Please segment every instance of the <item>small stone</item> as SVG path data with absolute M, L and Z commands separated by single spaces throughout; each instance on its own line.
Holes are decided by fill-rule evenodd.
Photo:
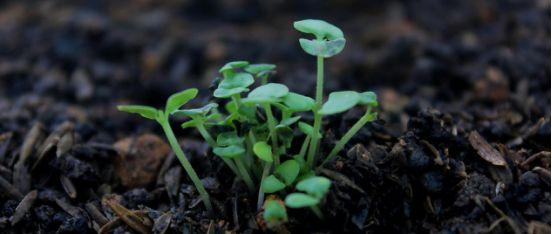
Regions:
M 122 185 L 128 188 L 144 187 L 154 181 L 157 177 L 159 168 L 163 161 L 170 151 L 169 145 L 156 135 L 149 134 L 145 134 L 138 137 L 130 137 L 120 140 L 114 144 L 114 148 L 118 151 L 118 155 L 115 161 L 116 175 L 120 178 Z

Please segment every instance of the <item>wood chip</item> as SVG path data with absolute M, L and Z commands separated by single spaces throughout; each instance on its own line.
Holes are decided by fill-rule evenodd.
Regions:
M 23 196 L 21 192 L 4 178 L 0 176 L 0 192 L 5 193 L 10 196 L 10 197 L 18 200 L 23 198 Z
M 505 166 L 506 162 L 502 155 L 494 148 L 476 131 L 471 131 L 469 135 L 469 141 L 472 146 L 477 152 L 480 157 L 486 161 L 494 165 L 499 166 Z
M 63 175 L 60 175 L 60 182 L 64 190 L 68 195 L 70 198 L 74 199 L 77 197 L 77 193 L 76 189 L 74 185 L 70 179 Z
M 36 190 L 34 190 L 25 195 L 25 196 L 17 206 L 13 215 L 11 218 L 11 224 L 12 226 L 18 223 L 30 209 L 34 203 L 36 199 L 38 194 Z
M 124 222 L 132 229 L 139 233 L 146 234 L 151 233 L 151 225 L 151 221 L 145 219 L 145 217 L 141 217 L 119 204 L 118 200 L 108 197 L 103 198 L 103 203 L 107 204 L 114 213 Z

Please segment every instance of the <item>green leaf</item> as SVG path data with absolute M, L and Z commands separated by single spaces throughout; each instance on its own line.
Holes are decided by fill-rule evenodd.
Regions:
M 290 110 L 294 112 L 307 111 L 312 110 L 315 104 L 315 100 L 309 97 L 295 93 L 291 92 L 290 92 L 285 96 L 283 98 L 283 102 Z
M 296 185 L 296 189 L 307 193 L 311 195 L 316 198 L 320 199 L 324 197 L 324 196 L 328 191 L 331 185 L 331 181 L 328 179 L 324 177 L 318 176 L 314 176 L 309 178 L 308 178 L 301 181 Z
M 303 193 L 291 193 L 286 197 L 285 202 L 286 206 L 290 207 L 291 208 L 298 208 L 309 207 L 317 205 L 319 203 L 319 199 Z
M 231 146 L 221 147 L 215 147 L 212 152 L 218 156 L 228 158 L 234 158 L 239 156 L 245 153 L 245 149 L 243 147 L 236 145 L 229 145 Z
M 275 170 L 274 174 L 276 175 L 283 180 L 286 185 L 289 185 L 293 183 L 297 177 L 300 171 L 300 167 L 299 163 L 292 159 L 286 161 L 278 166 Z
M 266 177 L 262 182 L 261 188 L 263 192 L 268 193 L 274 193 L 279 191 L 285 188 L 286 185 L 279 180 L 273 175 L 269 175 L 271 176 Z
M 299 41 L 302 48 L 305 52 L 311 55 L 316 56 L 321 56 L 325 58 L 331 57 L 339 53 L 344 49 L 345 43 L 345 39 L 341 38 L 328 41 L 314 40 L 316 39 L 310 40 L 301 38 Z
M 257 157 L 258 156 L 261 159 L 267 162 L 273 162 L 272 153 L 272 147 L 265 142 L 264 141 L 260 141 L 256 143 L 255 143 L 253 147 L 253 151 Z
M 363 105 L 368 105 L 373 107 L 378 106 L 377 97 L 377 96 L 374 92 L 368 91 L 366 92 L 360 93 L 360 99 L 359 103 Z
M 291 145 L 293 139 L 293 135 L 294 131 L 290 127 L 281 125 L 277 125 L 279 126 L 276 126 L 275 131 L 281 141 L 282 145 L 286 147 L 284 148 L 289 148 Z M 280 149 L 285 150 L 285 149 L 280 148 Z
M 294 22 L 294 28 L 301 32 L 315 35 L 319 39 L 327 39 L 331 40 L 340 38 L 344 38 L 343 32 L 337 27 L 325 21 L 321 20 L 309 19 Z
M 304 122 L 299 122 L 298 125 L 300 130 L 305 134 L 312 137 L 314 134 L 314 128 L 310 125 Z M 316 132 L 316 138 L 320 139 L 322 137 L 319 131 L 317 134 Z
M 196 126 L 198 122 L 197 121 L 197 120 L 192 119 L 190 120 L 185 122 L 181 124 L 181 128 L 186 129 L 184 128 L 194 127 Z
M 228 75 L 232 75 L 235 69 L 237 69 L 245 67 L 249 65 L 249 62 L 245 61 L 232 61 L 234 62 L 229 62 L 219 69 L 219 72 L 225 76 L 226 78 Z
M 295 117 L 288 118 L 281 121 L 279 125 L 276 126 L 276 128 L 283 127 L 287 127 L 297 122 L 301 117 L 302 116 L 293 116 Z
M 276 102 L 282 97 L 289 93 L 289 89 L 285 85 L 276 83 L 268 83 L 268 84 L 260 86 L 253 90 L 249 93 L 247 98 L 242 101 L 245 103 L 267 103 Z
M 235 94 L 237 94 L 248 91 L 249 89 L 241 87 L 237 87 L 237 88 L 226 89 L 222 88 L 217 88 L 214 92 L 213 96 L 219 98 L 226 98 L 230 97 Z
M 167 100 L 167 102 L 165 108 L 165 112 L 168 116 L 170 114 L 179 108 L 190 100 L 196 97 L 198 93 L 198 89 L 194 88 L 192 88 L 174 94 L 170 96 Z
M 177 110 L 172 113 L 172 115 L 179 117 L 184 116 L 205 116 L 210 111 L 214 108 L 218 107 L 218 104 L 216 103 L 210 103 L 202 107 L 198 108 L 191 109 Z
M 353 91 L 340 91 L 338 92 L 332 92 L 329 96 L 329 98 L 326 103 L 324 103 L 322 107 L 317 113 L 324 115 L 329 115 L 343 112 L 355 106 L 360 100 L 360 96 L 357 92 Z
M 257 77 L 261 77 L 265 75 L 274 70 L 275 70 L 276 66 L 277 65 L 271 64 L 251 64 L 245 68 L 245 71 L 254 75 Z
M 240 145 L 243 143 L 244 139 L 244 138 L 238 136 L 236 132 L 226 132 L 218 134 L 217 139 L 217 145 L 221 146 Z
M 138 114 L 143 117 L 149 119 L 155 120 L 157 116 L 157 109 L 154 108 L 149 106 L 137 105 L 118 105 L 117 108 L 119 111 L 123 111 L 124 112 Z
M 285 207 L 281 201 L 273 200 L 267 200 L 264 205 L 263 219 L 267 222 L 280 222 L 287 221 L 288 218 Z

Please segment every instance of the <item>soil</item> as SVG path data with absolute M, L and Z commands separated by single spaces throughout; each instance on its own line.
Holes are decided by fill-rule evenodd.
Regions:
M 0 205 L 0 229 L 2 233 L 149 233 L 220 233 L 227 231 L 254 233 L 266 231 L 255 208 L 256 199 L 209 150 L 195 130 L 177 130 L 176 134 L 212 197 L 217 213 L 211 216 L 205 211 L 191 183 L 168 148 L 160 127 L 156 123 L 116 111 L 115 104 L 132 103 L 162 106 L 169 94 L 190 87 L 200 87 L 200 96 L 189 105 L 198 107 L 209 100 L 209 86 L 216 76 L 217 69 L 227 61 L 240 59 L 277 64 L 278 72 L 274 79 L 286 84 L 297 93 L 314 94 L 315 60 L 302 51 L 297 42 L 300 35 L 291 26 L 295 19 L 322 18 L 341 27 L 348 40 L 343 53 L 326 61 L 326 90 L 375 90 L 380 101 L 379 119 L 362 129 L 345 148 L 338 159 L 319 172 L 332 179 L 333 185 L 322 209 L 326 219 L 320 220 L 307 209 L 288 210 L 290 219 L 278 232 L 307 233 L 478 233 L 484 232 L 550 233 L 550 1 L 466 1 L 291 1 L 215 0 L 210 1 L 74 1 L 70 4 L 53 1 L 0 3 Z M 324 126 L 326 138 L 321 150 L 322 155 L 362 114 L 361 110 L 352 110 L 346 114 L 327 118 Z

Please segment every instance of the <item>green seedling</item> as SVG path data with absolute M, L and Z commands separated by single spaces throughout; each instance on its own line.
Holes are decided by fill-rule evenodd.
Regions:
M 208 211 L 212 211 L 212 205 L 209 196 L 197 174 L 187 159 L 176 138 L 169 122 L 169 115 L 185 104 L 190 100 L 196 97 L 198 90 L 193 88 L 171 95 L 166 102 L 165 110 L 159 110 L 149 106 L 131 105 L 121 105 L 116 108 L 121 111 L 138 114 L 145 118 L 157 121 L 162 127 L 173 151 L 198 191 Z
M 168 123 L 168 115 L 189 119 L 180 126 L 184 128 L 195 127 L 212 149 L 212 155 L 221 159 L 252 192 L 257 192 L 257 209 L 264 207 L 263 217 L 266 221 L 275 224 L 287 220 L 285 205 L 291 208 L 309 207 L 317 216 L 322 217 L 320 206 L 331 185 L 330 181 L 324 177 L 316 176 L 317 169 L 336 157 L 353 137 L 363 126 L 377 117 L 377 113 L 373 111 L 378 105 L 376 96 L 373 92 L 339 91 L 330 93 L 325 103 L 323 90 L 324 78 L 324 59 L 337 55 L 343 50 L 346 42 L 342 30 L 322 20 L 302 20 L 294 23 L 294 28 L 312 38 L 300 38 L 299 43 L 304 52 L 317 57 L 316 93 L 314 98 L 291 91 L 285 84 L 269 82 L 269 77 L 276 72 L 276 66 L 271 64 L 251 64 L 247 61 L 228 62 L 219 69 L 221 78 L 216 78 L 216 89 L 212 95 L 220 105 L 210 103 L 200 108 L 188 109 L 179 109 L 183 105 L 197 94 L 197 90 L 188 90 L 171 96 L 164 111 L 144 106 L 119 106 L 120 110 L 139 114 L 145 118 L 157 120 L 163 127 L 175 152 L 193 181 L 209 209 L 208 196 L 177 143 Z M 339 114 L 356 107 L 365 108 L 365 112 L 359 119 L 339 140 L 327 155 L 319 155 L 319 144 L 323 137 L 322 120 L 324 116 Z M 265 194 L 273 194 L 269 197 L 286 196 L 285 203 L 276 198 L 265 199 Z M 300 148 L 296 150 L 291 146 L 300 144 Z M 308 121 L 311 114 L 313 121 Z

